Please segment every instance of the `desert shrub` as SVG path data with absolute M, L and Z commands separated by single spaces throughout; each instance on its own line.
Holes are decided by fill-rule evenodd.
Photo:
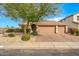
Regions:
M 15 37 L 15 34 L 11 33 L 7 35 L 10 37 Z
M 8 29 L 5 31 L 9 33 L 10 32 L 15 32 L 15 29 Z
M 76 33 L 77 36 L 79 36 L 79 30 L 77 30 Z
M 18 28 L 14 31 L 17 32 L 23 33 L 24 31 L 24 29 L 20 29 Z M 30 29 L 26 29 L 26 33 L 30 33 Z
M 26 41 L 30 40 L 30 34 L 23 34 L 22 38 L 21 39 L 21 40 Z
M 16 27 L 15 32 L 20 32 L 20 30 L 21 29 L 17 28 Z
M 75 34 L 77 30 L 76 28 L 70 28 L 69 32 L 72 34 Z
M 26 29 L 26 33 L 30 33 L 31 30 L 30 29 Z
M 38 35 L 37 31 L 34 32 L 34 30 L 31 34 L 35 36 Z
M 36 32 L 37 26 L 36 28 L 36 24 L 32 24 L 31 27 L 32 31 L 35 32 Z
M 35 36 L 39 33 L 37 33 L 37 28 L 36 24 L 32 24 L 31 26 L 32 32 L 31 34 Z
M 16 30 L 15 28 L 15 32 L 19 32 L 22 33 L 23 31 L 23 29 L 21 29 L 17 28 Z

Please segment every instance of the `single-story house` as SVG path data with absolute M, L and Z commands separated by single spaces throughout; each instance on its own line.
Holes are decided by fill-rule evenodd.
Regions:
M 79 29 L 79 13 L 75 13 L 75 14 L 69 16 L 59 21 L 59 22 L 63 22 L 67 24 L 68 26 L 68 28 L 74 28 Z
M 65 23 L 52 21 L 44 21 L 40 22 L 36 22 L 32 23 L 37 25 L 37 31 L 40 33 L 66 33 L 67 31 L 67 25 Z
M 0 34 L 4 33 L 7 29 L 8 28 L 0 28 Z

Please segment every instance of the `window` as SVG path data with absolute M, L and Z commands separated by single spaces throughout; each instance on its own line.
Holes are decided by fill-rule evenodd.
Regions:
M 77 16 L 77 21 L 79 21 L 79 16 Z

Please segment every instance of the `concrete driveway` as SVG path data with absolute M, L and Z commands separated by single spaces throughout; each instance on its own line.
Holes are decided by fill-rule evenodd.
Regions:
M 79 42 L 79 36 L 76 36 L 68 34 L 54 34 L 42 33 L 44 34 L 39 34 L 36 38 L 35 42 Z

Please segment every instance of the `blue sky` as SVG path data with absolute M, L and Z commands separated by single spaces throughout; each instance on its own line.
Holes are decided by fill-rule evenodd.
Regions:
M 52 16 L 46 17 L 46 20 L 53 21 L 57 21 L 62 19 L 66 17 L 75 13 L 78 13 L 79 11 L 79 3 L 64 3 L 59 5 L 60 9 L 60 10 L 59 14 L 55 15 L 56 16 Z M 0 16 L 0 27 L 6 27 L 8 25 L 10 27 L 18 27 L 18 24 L 21 22 L 16 22 L 12 20 L 10 19 L 12 18 L 4 17 Z
M 59 5 L 60 10 L 59 14 L 58 14 L 53 17 L 51 16 L 46 19 L 50 20 L 54 20 L 57 21 L 62 19 L 68 16 L 79 12 L 79 3 L 64 3 Z

